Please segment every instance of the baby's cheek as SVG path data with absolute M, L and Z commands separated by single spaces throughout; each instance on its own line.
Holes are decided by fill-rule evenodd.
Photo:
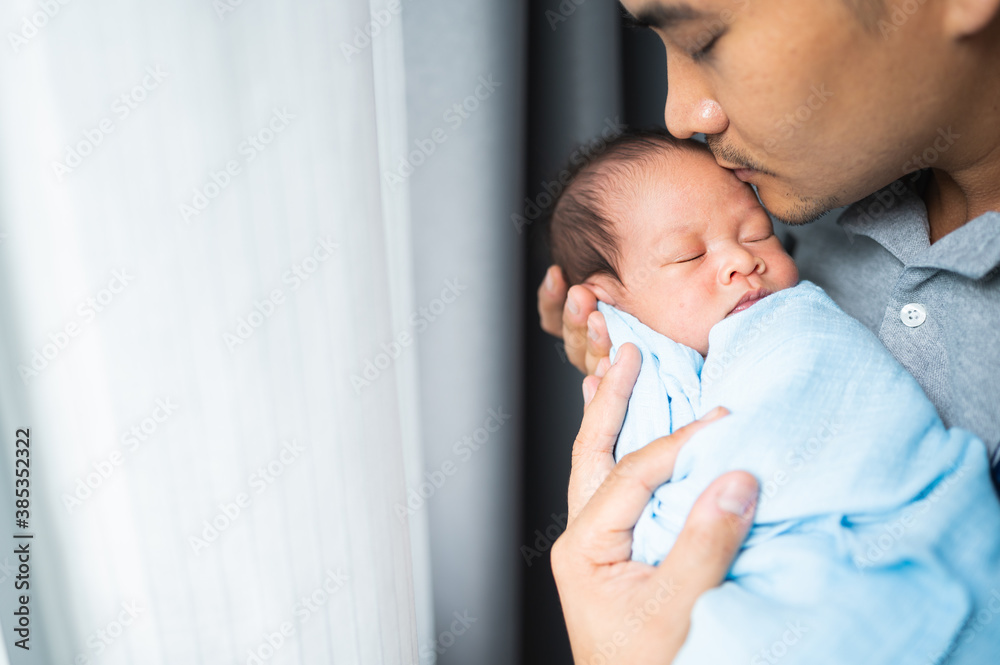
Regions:
M 786 262 L 786 276 L 784 286 L 784 288 L 790 288 L 798 284 L 799 280 L 799 274 L 797 266 L 791 258 L 792 257 L 787 257 Z
M 772 252 L 770 257 L 765 258 L 765 263 L 772 274 L 777 286 L 782 289 L 786 288 L 790 288 L 798 283 L 799 279 L 799 275 L 797 267 L 794 261 L 781 247 Z
M 664 322 L 662 332 L 675 341 L 699 351 L 704 355 L 707 351 L 709 333 L 713 325 L 718 322 L 718 317 L 710 317 L 706 303 L 712 301 L 707 298 L 699 303 L 693 300 L 683 299 L 676 301 L 673 307 L 664 308 L 668 314 L 668 318 Z

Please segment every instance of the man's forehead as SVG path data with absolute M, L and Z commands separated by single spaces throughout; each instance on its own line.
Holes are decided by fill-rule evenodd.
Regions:
M 714 13 L 707 8 L 708 3 L 703 0 L 694 0 L 681 2 L 672 0 L 622 0 L 620 3 L 626 20 L 634 25 L 666 30 L 689 21 L 707 19 Z

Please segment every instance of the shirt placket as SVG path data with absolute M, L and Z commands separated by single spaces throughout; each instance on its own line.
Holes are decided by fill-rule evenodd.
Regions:
M 901 272 L 893 288 L 890 300 L 886 307 L 878 335 L 880 340 L 910 373 L 920 378 L 919 383 L 935 403 L 945 403 L 948 398 L 948 378 L 950 374 L 950 362 L 945 345 L 941 337 L 942 333 L 940 304 L 931 296 L 934 281 L 941 278 L 940 271 L 934 268 L 906 266 Z

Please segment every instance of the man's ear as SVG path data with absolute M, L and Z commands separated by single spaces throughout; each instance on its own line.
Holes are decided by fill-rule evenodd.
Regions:
M 583 284 L 592 290 L 599 300 L 613 306 L 617 306 L 621 293 L 621 285 L 613 278 L 607 274 L 598 273 L 587 278 Z
M 952 38 L 959 39 L 975 36 L 987 28 L 997 17 L 1000 7 L 1000 0 L 945 0 L 944 7 L 944 27 L 947 35 Z

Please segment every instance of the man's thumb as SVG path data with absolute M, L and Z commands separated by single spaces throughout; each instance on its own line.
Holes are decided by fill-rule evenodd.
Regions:
M 675 544 L 666 558 L 660 565 L 656 575 L 672 579 L 678 586 L 679 592 L 693 603 L 701 593 L 720 584 L 725 577 L 752 524 L 758 493 L 758 483 L 752 475 L 743 471 L 733 471 L 718 477 L 703 493 L 695 503 Z

